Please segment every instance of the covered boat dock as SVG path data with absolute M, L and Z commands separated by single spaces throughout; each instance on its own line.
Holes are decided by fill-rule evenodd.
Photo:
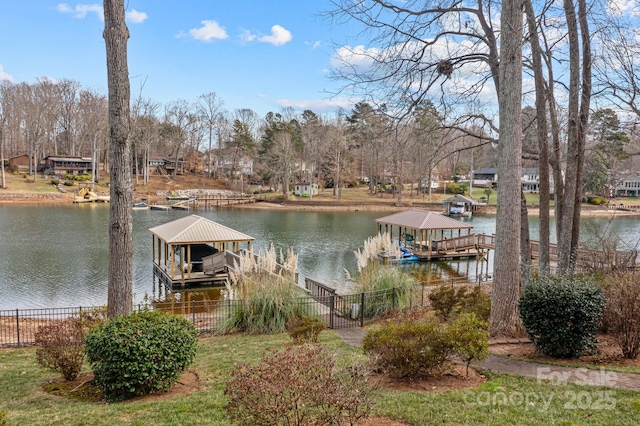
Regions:
M 205 218 L 197 215 L 191 215 L 149 229 L 152 235 L 152 253 L 154 273 L 168 288 L 183 287 L 196 284 L 224 284 L 228 277 L 228 265 L 226 252 L 238 252 L 242 247 L 249 251 L 254 238 Z
M 378 234 L 389 233 L 392 239 L 397 240 L 400 245 L 409 248 L 421 261 L 477 257 L 485 258 L 486 252 L 491 247 L 482 247 L 476 235 L 471 233 L 473 226 L 460 221 L 431 211 L 416 209 L 412 209 L 376 219 Z
M 455 195 L 443 201 L 444 213 L 445 216 L 471 217 L 473 213 L 477 210 L 477 203 L 472 199 L 464 196 L 460 194 Z

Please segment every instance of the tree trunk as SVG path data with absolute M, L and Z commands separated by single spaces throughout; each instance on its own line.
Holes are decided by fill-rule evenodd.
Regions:
M 522 15 L 522 5 L 521 1 L 503 0 L 502 4 L 501 27 L 502 28 L 499 76 L 499 111 L 500 124 L 498 173 L 500 180 L 498 187 L 498 205 L 496 223 L 496 239 L 495 272 L 492 296 L 490 334 L 494 337 L 516 337 L 522 335 L 522 327 L 518 313 L 517 304 L 520 292 L 520 214 L 522 135 L 521 108 L 522 80 L 522 50 L 521 41 L 523 36 Z
M 542 62 L 542 51 L 538 35 L 538 29 L 532 1 L 526 0 L 524 2 L 529 32 L 533 66 L 536 97 L 536 119 L 539 154 L 538 164 L 539 168 L 539 192 L 540 196 L 539 207 L 539 262 L 540 275 L 549 275 L 550 219 L 550 192 L 549 169 L 549 152 L 547 110 L 547 99 Z
M 133 256 L 132 223 L 132 188 L 131 147 L 128 139 L 130 127 L 130 88 L 127 59 L 127 44 L 129 33 L 125 21 L 124 0 L 104 0 L 104 9 L 105 25 L 104 36 L 106 47 L 109 101 L 110 173 L 110 198 L 108 296 L 107 314 L 109 318 L 130 313 L 132 309 L 132 260 Z
M 0 177 L 1 179 L 0 184 L 0 188 L 5 189 L 6 189 L 6 181 L 4 165 L 4 146 L 3 131 L 2 127 L 3 125 L 4 124 L 0 123 Z
M 579 48 L 579 37 L 573 0 L 564 0 L 564 8 L 568 31 L 568 40 L 570 48 L 569 91 L 569 101 L 567 115 L 567 159 L 565 177 L 565 192 L 562 206 L 562 216 L 559 222 L 558 245 L 558 272 L 569 274 L 573 257 L 572 242 L 574 210 L 577 187 L 578 163 L 578 143 L 577 138 L 578 134 L 579 94 L 579 79 L 580 75 L 579 64 L 580 55 Z
M 587 16 L 587 6 L 585 0 L 578 0 L 578 19 L 580 27 L 581 35 L 583 57 L 582 58 L 582 81 L 580 107 L 578 119 L 577 136 L 576 140 L 577 144 L 578 154 L 576 172 L 576 188 L 574 200 L 574 209 L 571 244 L 571 249 L 572 253 L 577 251 L 579 242 L 581 205 L 583 193 L 583 188 L 584 158 L 586 143 L 586 134 L 588 130 L 588 125 L 590 108 L 591 90 L 591 72 L 592 60 L 589 30 Z M 572 272 L 575 268 L 575 264 L 572 264 Z
M 520 244 L 521 266 L 522 281 L 527 282 L 531 273 L 531 251 L 529 227 L 526 199 L 523 191 L 521 189 L 520 217 L 521 219 L 521 235 Z

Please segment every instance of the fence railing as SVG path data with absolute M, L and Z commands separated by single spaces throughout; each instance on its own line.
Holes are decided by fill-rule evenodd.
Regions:
M 422 285 L 415 291 L 408 294 L 397 288 L 372 292 L 338 295 L 335 290 L 315 281 L 307 279 L 309 295 L 296 300 L 296 310 L 305 315 L 315 317 L 324 322 L 332 329 L 362 326 L 366 323 L 380 318 L 391 310 L 429 306 L 428 294 L 443 283 L 459 286 L 466 285 L 471 286 L 479 284 L 481 280 L 449 280 Z M 40 327 L 53 321 L 61 321 L 71 317 L 87 319 L 106 315 L 106 307 L 101 307 L 80 307 L 0 310 L 0 347 L 30 346 L 35 344 L 35 336 Z M 183 316 L 193 323 L 200 334 L 215 333 L 221 330 L 236 310 L 242 308 L 243 300 L 217 300 L 152 302 L 151 304 L 142 304 L 134 306 L 134 311 L 146 309 L 167 312 Z

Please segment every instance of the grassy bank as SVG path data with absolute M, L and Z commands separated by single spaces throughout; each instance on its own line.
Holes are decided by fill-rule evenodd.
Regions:
M 268 348 L 281 348 L 289 344 L 290 338 L 284 334 L 269 336 L 251 336 L 239 335 L 204 338 L 200 340 L 195 363 L 191 368 L 200 378 L 200 389 L 189 395 L 157 400 L 144 400 L 111 404 L 76 401 L 50 395 L 44 392 L 40 386 L 57 375 L 37 367 L 34 349 L 0 350 L 0 362 L 3 384 L 0 388 L 0 411 L 7 410 L 6 423 L 10 425 L 223 425 L 229 424 L 225 409 L 224 387 L 234 366 L 239 363 L 255 363 Z M 475 389 L 438 392 L 427 390 L 400 391 L 383 390 L 377 399 L 376 416 L 395 419 L 411 425 L 452 424 L 532 425 L 547 424 L 614 425 L 637 424 L 640 420 L 640 405 L 635 392 L 571 385 L 555 385 L 530 379 L 500 374 L 488 374 L 488 381 Z M 332 330 L 321 333 L 321 340 L 344 364 L 361 355 L 361 349 L 345 344 Z
M 257 192 L 255 198 L 268 202 L 239 205 L 244 208 L 285 208 L 303 210 L 396 210 L 410 207 L 441 211 L 443 200 L 452 195 L 435 192 L 431 195 L 419 193 L 409 185 L 405 185 L 402 195 L 402 203 L 398 206 L 398 195 L 390 193 L 370 193 L 368 187 L 342 188 L 341 199 L 336 199 L 331 188 L 321 188 L 319 194 L 311 198 L 291 196 L 289 201 L 284 202 L 281 194 L 259 192 L 259 187 L 244 187 L 247 193 Z M 25 201 L 50 202 L 72 202 L 74 193 L 84 185 L 77 183 L 73 186 L 65 187 L 67 193 L 62 195 L 49 179 L 38 178 L 35 182 L 33 176 L 6 174 L 7 189 L 0 189 L 0 203 Z M 164 195 L 157 195 L 158 191 L 171 192 L 190 189 L 229 189 L 224 181 L 212 180 L 200 175 L 185 174 L 174 178 L 170 176 L 151 176 L 149 183 L 144 185 L 134 179 L 134 201 L 140 201 L 144 198 L 152 203 L 165 201 Z M 638 213 L 603 209 L 603 207 L 583 204 L 582 209 L 585 215 L 611 214 L 615 212 L 620 215 Z M 612 203 L 636 210 L 640 208 L 640 198 L 615 198 Z M 538 214 L 539 195 L 528 192 L 525 196 L 530 214 Z M 489 196 L 489 204 L 481 208 L 480 213 L 495 214 L 496 210 L 497 194 L 495 190 Z M 96 192 L 109 193 L 108 179 L 103 179 L 96 186 Z M 473 188 L 473 199 L 486 197 L 484 188 Z M 42 195 L 50 198 L 41 199 Z

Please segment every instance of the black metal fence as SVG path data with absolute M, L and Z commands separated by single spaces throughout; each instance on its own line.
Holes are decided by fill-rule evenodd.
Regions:
M 381 291 L 341 295 L 331 288 L 309 279 L 305 280 L 308 296 L 297 299 L 297 310 L 306 315 L 315 317 L 325 322 L 329 328 L 335 329 L 362 326 L 367 322 L 378 319 L 392 310 L 428 306 L 429 302 L 428 295 L 433 289 L 444 283 L 459 286 L 471 286 L 481 284 L 483 280 L 472 280 L 468 279 L 450 280 L 424 285 L 410 294 L 396 288 Z M 30 309 L 0 310 L 0 347 L 28 346 L 35 344 L 35 336 L 38 328 L 52 321 L 59 321 L 72 317 L 84 319 L 105 316 L 107 307 L 70 307 L 64 308 Z M 202 301 L 170 301 L 136 305 L 135 310 L 147 309 L 168 312 L 183 316 L 191 321 L 200 334 L 219 332 L 242 304 L 242 300 L 206 300 Z

